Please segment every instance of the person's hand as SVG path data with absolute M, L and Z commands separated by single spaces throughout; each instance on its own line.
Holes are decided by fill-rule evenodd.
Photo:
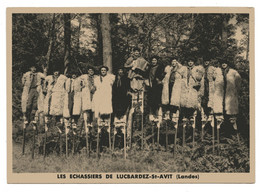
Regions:
M 92 86 L 90 91 L 93 95 L 95 93 L 96 89 L 96 87 L 94 86 Z
M 201 86 L 200 82 L 197 82 L 193 87 L 194 89 L 198 91 L 199 90 Z
M 162 81 L 157 78 L 158 79 L 156 79 L 158 84 L 162 84 Z
M 44 74 L 47 74 L 47 69 L 46 66 L 43 70 Z

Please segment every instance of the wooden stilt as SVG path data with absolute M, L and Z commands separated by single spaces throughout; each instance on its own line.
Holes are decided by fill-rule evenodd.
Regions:
M 22 146 L 22 153 L 24 156 L 25 150 L 26 136 L 26 131 L 27 125 L 28 124 L 24 123 L 23 131 L 23 135 Z
M 37 126 L 33 125 L 33 138 L 32 151 L 32 159 L 34 159 L 35 145 L 35 137 L 36 131 L 36 127 Z

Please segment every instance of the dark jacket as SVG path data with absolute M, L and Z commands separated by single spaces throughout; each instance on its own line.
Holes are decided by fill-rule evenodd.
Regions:
M 117 75 L 114 83 L 112 89 L 112 98 L 113 110 L 114 114 L 116 117 L 120 117 L 124 115 L 130 103 L 130 96 L 127 94 L 129 89 L 129 80 L 126 76 L 122 76 L 120 79 Z

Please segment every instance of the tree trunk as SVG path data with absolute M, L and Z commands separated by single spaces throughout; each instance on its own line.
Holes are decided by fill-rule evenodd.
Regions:
M 222 37 L 221 35 L 222 43 L 222 48 L 224 52 L 226 51 L 227 47 L 228 33 L 227 34 L 228 19 L 226 17 L 228 16 L 224 15 L 223 16 L 222 31 Z
M 110 29 L 111 31 L 110 25 L 109 14 L 101 14 L 101 30 L 102 34 L 103 50 L 103 64 L 108 67 L 110 72 L 112 73 L 113 68 L 112 67 L 112 53 L 111 38 Z
M 76 58 L 78 59 L 80 55 L 80 37 L 81 27 L 82 19 L 81 21 L 81 16 L 79 16 L 78 21 L 79 23 L 78 30 L 77 45 L 77 57 Z
M 52 21 L 52 25 L 50 31 L 49 40 L 50 38 L 48 50 L 45 57 L 46 61 L 46 66 L 43 66 L 47 69 L 45 70 L 43 69 L 46 76 L 49 68 L 49 65 L 50 61 L 53 45 L 54 45 L 55 31 L 55 22 L 56 24 L 55 17 L 55 12 L 53 15 Z
M 70 63 L 70 56 L 71 40 L 71 18 L 70 14 L 64 14 L 64 72 L 65 76 L 67 74 Z
M 93 14 L 92 16 L 95 22 L 95 26 L 97 31 L 96 34 L 97 32 L 97 41 L 96 58 L 96 62 L 97 60 L 96 65 L 98 65 L 99 66 L 103 64 L 103 50 L 102 41 L 101 24 L 101 14 Z
M 249 42 L 250 44 L 249 39 L 249 32 L 248 30 L 247 37 L 247 42 L 246 55 L 246 60 L 249 61 Z

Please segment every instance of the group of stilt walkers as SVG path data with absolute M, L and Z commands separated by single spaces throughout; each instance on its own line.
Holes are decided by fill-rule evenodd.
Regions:
M 65 151 L 67 157 L 70 151 L 75 152 L 75 141 L 79 133 L 84 129 L 86 153 L 88 157 L 93 150 L 93 137 L 95 138 L 96 152 L 99 157 L 104 143 L 112 151 L 117 147 L 123 148 L 125 158 L 127 158 L 127 152 L 137 140 L 132 137 L 138 135 L 141 150 L 147 143 L 146 135 L 147 129 L 147 124 L 145 120 L 145 105 L 147 105 L 152 136 L 150 140 L 153 146 L 161 144 L 162 124 L 166 123 L 165 130 L 165 140 L 166 150 L 168 150 L 169 134 L 169 129 L 173 129 L 174 150 L 176 156 L 179 129 L 182 130 L 182 145 L 186 146 L 186 132 L 190 127 L 192 131 L 192 144 L 194 148 L 196 128 L 201 130 L 201 139 L 203 143 L 205 132 L 205 127 L 209 125 L 212 129 L 212 138 L 213 152 L 216 144 L 220 143 L 220 129 L 226 129 L 226 125 L 231 125 L 233 129 L 237 130 L 238 101 L 240 81 L 240 75 L 236 70 L 230 67 L 230 63 L 223 58 L 218 60 L 219 66 L 213 66 L 211 62 L 213 58 L 205 55 L 203 65 L 195 65 L 195 59 L 191 57 L 187 58 L 187 66 L 181 64 L 177 57 L 173 57 L 167 65 L 161 63 L 159 57 L 153 56 L 149 62 L 141 56 L 139 48 L 134 48 L 131 56 L 122 67 L 117 69 L 116 75 L 109 73 L 109 67 L 101 66 L 96 76 L 94 68 L 89 66 L 86 74 L 79 75 L 78 71 L 71 69 L 66 76 L 62 74 L 59 67 L 54 68 L 52 76 L 37 71 L 35 65 L 31 66 L 30 71 L 23 75 L 22 111 L 24 115 L 23 138 L 22 152 L 25 152 L 26 131 L 29 124 L 33 127 L 33 135 L 32 158 L 34 158 L 35 142 L 35 136 L 37 132 L 39 119 L 44 118 L 44 130 L 43 153 L 45 157 L 47 153 L 48 133 L 51 127 L 51 119 L 55 119 L 55 128 L 59 135 L 60 155 Z M 120 146 L 115 146 L 119 133 L 122 141 Z M 79 125 L 79 118 L 83 116 L 83 127 Z M 63 150 L 64 142 L 65 135 L 65 150 Z M 215 128 L 216 130 L 217 139 L 215 139 Z

